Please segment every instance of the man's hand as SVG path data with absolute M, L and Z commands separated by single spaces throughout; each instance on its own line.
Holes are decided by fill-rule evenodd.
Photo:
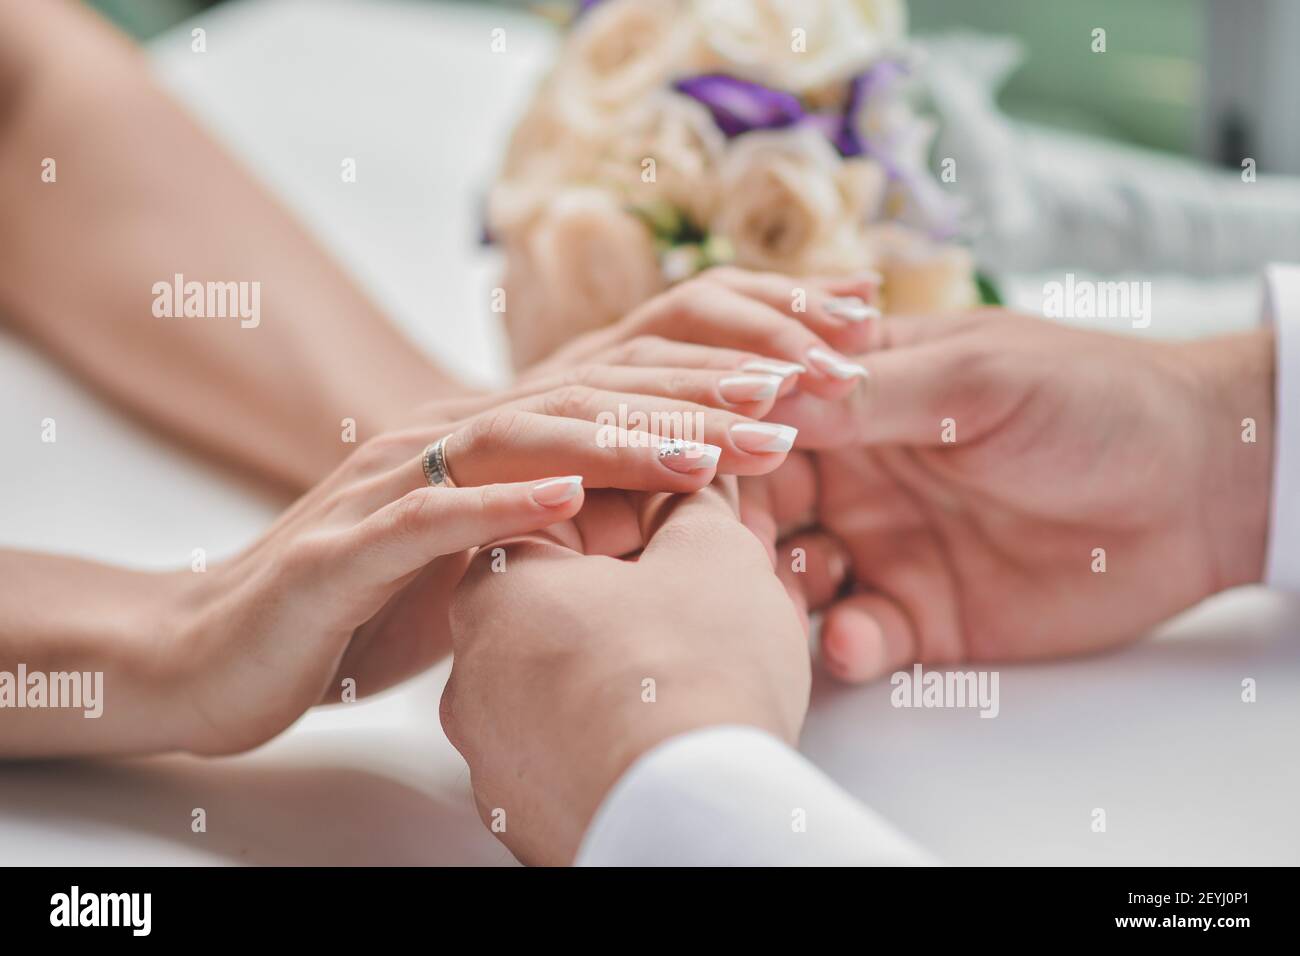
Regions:
M 751 724 L 793 743 L 805 717 L 810 679 L 803 627 L 760 542 L 738 522 L 726 486 L 715 485 L 687 497 L 647 499 L 641 513 L 648 545 L 635 561 L 583 555 L 547 535 L 508 543 L 504 567 L 493 568 L 492 549 L 481 551 L 451 604 L 455 663 L 442 700 L 442 720 L 449 739 L 466 758 L 481 816 L 521 860 L 531 863 L 568 864 L 603 796 L 637 757 L 668 737 L 699 727 L 722 724 Z
M 1273 340 L 1268 331 L 1194 343 L 1159 344 L 1070 329 L 1010 313 L 986 312 L 963 318 L 903 318 L 882 322 L 872 353 L 860 357 L 870 376 L 847 405 L 811 404 L 798 395 L 781 402 L 770 417 L 800 426 L 800 443 L 825 450 L 815 456 L 819 523 L 847 546 L 856 591 L 833 606 L 824 621 L 821 652 L 830 671 L 848 680 L 867 680 L 917 660 L 936 663 L 1052 656 L 1087 652 L 1135 638 L 1154 624 L 1222 589 L 1260 579 L 1265 550 L 1272 466 Z M 825 557 L 809 561 L 809 572 L 836 565 Z

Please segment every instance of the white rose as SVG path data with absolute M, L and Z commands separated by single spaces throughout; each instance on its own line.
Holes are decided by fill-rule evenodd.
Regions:
M 669 91 L 654 93 L 642 106 L 630 111 L 602 157 L 598 177 L 601 182 L 618 186 L 630 203 L 641 205 L 662 201 L 686 213 L 697 226 L 706 226 L 717 200 L 715 181 L 718 166 L 726 151 L 726 141 L 707 109 L 691 98 Z
M 543 89 L 533 100 L 511 134 L 498 178 L 489 192 L 487 214 L 489 230 L 494 237 L 503 241 L 528 228 L 541 210 L 557 191 L 567 184 L 576 181 L 589 181 L 594 177 L 605 142 L 595 133 L 576 127 L 558 111 Z
M 558 110 L 564 112 L 576 126 L 598 128 L 612 117 L 656 91 L 667 87 L 673 77 L 689 69 L 690 51 L 699 38 L 694 23 L 688 15 L 686 0 L 607 0 L 585 13 L 573 28 L 562 47 L 548 90 Z
M 790 92 L 801 93 L 847 78 L 901 45 L 906 33 L 906 7 L 901 0 L 695 0 L 695 10 L 701 36 L 713 56 L 712 68 Z
M 502 179 L 561 181 L 565 179 L 585 177 L 594 168 L 596 156 L 592 151 L 607 142 L 608 132 L 579 126 L 563 111 L 558 108 L 547 87 L 543 87 L 513 130 L 506 151 L 502 166 Z
M 616 192 L 634 206 L 664 201 L 702 227 L 707 223 L 716 200 L 715 172 L 727 143 L 707 109 L 693 99 L 670 91 L 658 91 L 620 117 L 612 117 L 599 138 L 568 124 L 544 103 L 536 104 L 514 132 L 501 177 L 489 193 L 488 220 L 493 235 L 502 238 L 527 228 L 556 193 L 569 186 L 598 185 Z
M 721 167 L 718 203 L 711 230 L 731 242 L 736 263 L 745 268 L 782 271 L 792 274 L 845 274 L 871 267 L 871 247 L 865 238 L 865 222 L 878 205 L 884 188 L 884 174 L 874 162 L 864 159 L 842 160 L 821 134 L 811 129 L 800 128 L 779 131 L 747 133 L 734 141 Z
M 655 245 L 647 226 L 624 209 L 618 197 L 605 190 L 585 188 L 563 191 L 550 199 L 526 232 L 506 241 L 506 318 L 510 333 L 512 353 L 518 367 L 530 365 L 576 335 L 613 322 L 666 287 Z

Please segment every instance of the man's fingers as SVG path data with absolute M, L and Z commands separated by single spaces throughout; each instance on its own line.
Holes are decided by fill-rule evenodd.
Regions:
M 820 661 L 829 674 L 845 682 L 860 683 L 874 680 L 909 664 L 916 658 L 918 645 L 910 618 L 897 603 L 881 593 L 868 592 L 849 596 L 832 606 L 824 616 L 820 635 Z
M 772 516 L 776 523 L 778 537 L 785 537 L 809 527 L 815 523 L 818 490 L 817 485 L 818 478 L 813 456 L 797 451 L 791 454 L 780 468 L 767 475 L 745 480 L 764 483 L 768 490 Z
M 800 446 L 813 451 L 869 444 L 900 444 L 924 446 L 959 443 L 980 436 L 1010 390 L 999 390 L 988 375 L 983 356 L 954 339 L 917 347 L 877 352 L 858 356 L 868 376 L 841 402 L 824 403 L 798 393 L 779 400 L 767 418 L 799 429 Z
M 741 478 L 738 482 L 739 506 L 739 518 L 743 525 L 751 531 L 768 552 L 770 560 L 775 564 L 777 559 L 776 544 L 779 536 L 777 522 L 773 512 L 773 504 L 770 485 L 764 476 L 759 478 Z M 775 473 L 779 474 L 782 468 Z
M 794 535 L 781 541 L 777 547 L 777 567 L 788 569 L 798 582 L 810 609 L 818 610 L 831 602 L 845 581 L 851 566 L 850 555 L 842 543 L 832 536 L 820 531 L 812 531 Z
M 646 544 L 640 561 L 673 561 L 703 559 L 736 567 L 751 567 L 764 574 L 771 574 L 771 563 L 768 553 L 757 537 L 740 523 L 738 494 L 734 481 L 724 482 L 719 481 L 689 496 L 652 495 L 643 500 L 640 516 L 642 537 Z

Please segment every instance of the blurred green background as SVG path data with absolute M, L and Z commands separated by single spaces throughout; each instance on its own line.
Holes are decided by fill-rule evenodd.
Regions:
M 1244 155 L 1239 118 L 1229 109 L 1213 119 L 1218 127 L 1208 127 L 1205 116 L 1207 62 L 1214 0 L 964 0 L 910 0 L 911 21 L 916 34 L 962 29 L 1013 35 L 1021 39 L 1028 56 L 1001 96 L 1001 105 L 1011 115 L 1178 153 Z M 148 38 L 220 0 L 87 0 L 140 39 Z M 1101 69 L 1090 47 L 1091 30 L 1098 25 L 1106 27 L 1108 48 Z M 459 0 L 527 7 L 528 0 Z M 1235 0 L 1240 7 L 1264 5 L 1270 0 Z
M 99 10 L 138 39 L 146 39 L 157 34 L 206 7 L 214 5 L 218 0 L 88 0 L 89 5 Z

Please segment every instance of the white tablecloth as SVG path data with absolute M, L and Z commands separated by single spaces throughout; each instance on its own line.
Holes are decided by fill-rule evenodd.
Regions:
M 989 721 L 968 710 L 900 710 L 889 707 L 887 684 L 854 690 L 819 681 L 802 746 L 808 756 L 942 859 L 958 863 L 1300 863 L 1300 774 L 1295 757 L 1300 737 L 1300 607 L 1277 596 L 1250 591 L 1224 596 L 1125 652 L 1043 666 L 1001 668 L 1001 716 Z M 154 43 L 157 71 L 225 143 L 276 190 L 421 344 L 463 374 L 490 382 L 503 376 L 502 338 L 486 305 L 497 264 L 475 244 L 482 191 L 512 120 L 549 53 L 548 29 L 502 9 L 383 0 L 247 0 L 218 8 Z M 313 712 L 280 738 L 250 755 L 214 760 L 177 757 L 102 763 L 33 763 L 0 767 L 0 863 L 77 864 L 214 863 L 335 864 L 509 863 L 512 859 L 477 822 L 462 761 L 441 734 L 436 715 L 445 666 L 377 699 Z M 181 566 L 195 546 L 225 554 L 253 538 L 280 506 L 130 423 L 12 337 L 0 335 L 0 545 L 72 552 L 139 566 Z M 358 182 L 344 185 L 338 174 L 343 157 L 357 158 Z M 58 420 L 58 444 L 38 440 L 44 417 Z M 206 28 L 208 53 L 190 52 L 192 26 Z M 490 53 L 489 30 L 506 28 L 507 52 Z M 1241 680 L 1258 681 L 1258 703 L 1240 702 Z M 190 832 L 192 810 L 207 810 L 207 833 Z M 1092 809 L 1106 809 L 1108 831 L 1092 833 Z

